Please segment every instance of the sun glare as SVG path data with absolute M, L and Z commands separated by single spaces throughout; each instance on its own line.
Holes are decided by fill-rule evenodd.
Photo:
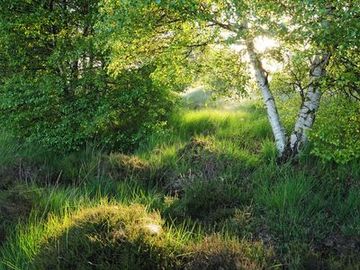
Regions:
M 254 39 L 254 43 L 255 49 L 258 53 L 262 54 L 266 52 L 270 49 L 272 49 L 280 46 L 280 44 L 277 40 L 264 36 L 258 36 Z M 265 57 L 262 58 L 263 65 L 266 70 L 271 72 L 275 72 L 280 70 L 283 68 L 283 64 L 275 60 L 265 56 Z M 246 53 L 246 48 L 245 44 L 240 42 L 240 43 L 230 45 L 230 47 L 233 51 L 237 52 L 241 52 L 245 51 Z M 226 39 L 230 37 L 232 37 L 232 33 L 226 31 L 222 31 L 221 34 L 222 38 Z M 249 57 L 245 52 L 244 56 L 245 56 L 244 60 L 249 62 Z M 219 48 L 222 48 L 220 44 Z
M 279 45 L 279 44 L 276 40 L 263 36 L 259 36 L 255 38 L 254 43 L 255 48 L 258 52 L 262 53 L 269 49 L 280 46 Z

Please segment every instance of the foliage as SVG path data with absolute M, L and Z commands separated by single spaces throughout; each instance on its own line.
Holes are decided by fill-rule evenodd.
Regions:
M 113 73 L 117 73 L 125 67 L 134 68 L 151 63 L 157 65 L 157 70 L 152 74 L 154 78 L 172 78 L 175 73 L 178 77 L 194 80 L 194 74 L 213 91 L 224 95 L 231 91 L 242 95 L 250 89 L 245 68 L 246 59 L 244 51 L 244 46 L 248 50 L 258 37 L 269 37 L 279 41 L 279 46 L 270 50 L 255 50 L 253 54 L 256 59 L 258 68 L 266 81 L 270 73 L 261 63 L 265 60 L 277 61 L 285 67 L 271 78 L 276 79 L 269 85 L 279 93 L 299 93 L 303 104 L 312 91 L 329 91 L 329 89 L 355 97 L 358 93 L 358 85 L 356 77 L 358 70 L 356 62 L 351 59 L 351 55 L 356 56 L 358 51 L 357 40 L 359 26 L 357 21 L 351 18 L 358 16 L 360 10 L 349 1 L 322 1 L 318 2 L 308 1 L 279 1 L 241 1 L 206 1 L 188 0 L 186 1 L 147 1 L 134 5 L 127 1 L 120 2 L 102 1 L 102 10 L 104 23 L 100 28 L 108 37 L 104 42 L 112 51 L 110 67 Z M 297 152 L 293 146 L 306 144 L 308 135 L 307 128 L 300 127 L 301 123 L 297 121 L 294 131 L 298 139 L 305 143 L 290 143 L 282 133 L 282 145 L 288 145 L 288 151 Z M 313 77 L 314 61 L 320 55 L 326 55 L 323 70 L 319 78 Z M 324 75 L 327 68 L 334 77 L 328 77 Z M 314 112 L 308 112 L 306 115 L 317 114 L 317 107 Z M 310 129 L 315 118 L 311 116 Z M 282 127 L 281 121 L 276 120 L 278 125 Z M 327 62 L 331 55 L 331 62 Z M 292 98 L 296 95 L 288 95 Z M 236 47 L 238 52 L 233 51 Z M 143 23 L 139 24 L 140 19 Z
M 2 112 L 1 122 L 20 140 L 39 145 L 52 150 L 65 151 L 80 149 L 87 143 L 102 145 L 108 148 L 130 150 L 148 134 L 160 129 L 166 120 L 165 110 L 173 107 L 174 96 L 162 86 L 153 82 L 150 76 L 154 68 L 146 65 L 140 69 L 131 71 L 127 70 L 119 77 L 115 79 L 107 75 L 107 52 L 95 44 L 99 37 L 93 27 L 98 20 L 98 1 L 80 1 L 57 3 L 51 0 L 45 3 L 11 2 L 2 2 L 1 28 L 2 32 L 0 42 L 3 49 L 1 56 L 4 61 L 0 90 L 1 99 L 0 108 Z
M 312 152 L 316 155 L 327 161 L 334 161 L 338 163 L 346 163 L 352 160 L 357 160 L 360 156 L 360 108 L 359 103 L 350 99 L 338 98 L 333 98 L 329 97 L 326 101 L 326 106 L 323 107 L 318 116 L 318 121 L 311 135 L 311 140 L 313 145 Z
M 120 75 L 123 70 L 128 69 L 134 69 L 151 64 L 157 66 L 152 75 L 155 82 L 159 83 L 166 87 L 174 87 L 179 90 L 183 90 L 186 85 L 192 82 L 195 75 L 194 70 L 195 60 L 202 50 L 212 39 L 213 34 L 209 31 L 204 31 L 195 21 L 187 20 L 188 16 L 174 9 L 179 3 L 174 3 L 175 6 L 147 1 L 135 4 L 127 1 L 101 1 L 101 10 L 102 20 L 97 24 L 102 40 L 101 46 L 108 47 L 111 53 L 111 60 L 109 64 L 109 71 L 115 76 Z M 142 21 L 139 25 L 139 19 Z
M 216 94 L 222 96 L 227 95 L 238 96 L 246 94 L 246 87 L 248 79 L 247 75 L 246 66 L 239 54 L 229 49 L 212 49 L 204 55 L 198 59 L 198 64 L 200 65 L 198 78 L 206 88 Z
M 241 52 L 241 45 L 244 41 L 260 36 L 272 37 L 279 41 L 281 45 L 271 51 L 257 52 L 260 59 L 274 59 L 284 65 L 285 71 L 274 75 L 272 85 L 283 92 L 297 92 L 302 94 L 308 83 L 308 58 L 324 51 L 329 51 L 333 58 L 328 70 L 330 75 L 322 83 L 322 90 L 332 89 L 355 97 L 358 92 L 358 67 L 356 63 L 357 51 L 358 21 L 353 19 L 360 10 L 349 1 L 293 2 L 284 2 L 280 5 L 274 1 L 200 1 L 196 0 L 176 1 L 142 1 L 136 4 L 130 1 L 78 1 L 58 3 L 47 1 L 43 3 L 14 1 L 10 3 L 2 3 L 0 54 L 1 66 L 0 107 L 3 116 L 1 121 L 21 140 L 42 145 L 53 150 L 78 150 L 88 143 L 103 145 L 109 149 L 115 148 L 130 152 L 150 133 L 161 130 L 167 119 L 166 110 L 173 108 L 175 98 L 170 91 L 180 91 L 195 81 L 201 81 L 213 91 L 221 95 L 231 93 L 243 96 L 250 88 L 248 72 L 245 68 L 245 53 L 233 51 L 235 44 Z

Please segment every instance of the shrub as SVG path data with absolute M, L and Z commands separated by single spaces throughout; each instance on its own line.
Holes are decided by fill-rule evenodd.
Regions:
M 2 11 L 0 37 L 2 70 L 7 71 L 0 77 L 0 122 L 17 136 L 19 141 L 37 145 L 60 152 L 78 150 L 88 142 L 97 144 L 112 149 L 116 148 L 125 151 L 130 151 L 150 133 L 159 130 L 166 120 L 165 112 L 172 108 L 174 98 L 169 89 L 154 82 L 151 76 L 156 67 L 144 65 L 140 68 L 131 70 L 119 70 L 120 75 L 113 79 L 107 72 L 109 61 L 109 52 L 102 47 L 94 45 L 99 38 L 94 28 L 99 16 L 98 9 L 99 0 L 90 0 L 85 3 L 81 1 L 74 1 L 60 5 L 51 1 L 46 3 L 31 3 L 17 1 L 15 9 L 11 2 L 1 2 L 0 7 Z
M 334 161 L 338 163 L 346 163 L 352 160 L 357 160 L 360 156 L 360 103 L 340 98 L 334 98 L 326 101 L 327 102 L 326 106 L 322 106 L 310 137 L 313 146 L 312 153 L 327 161 Z

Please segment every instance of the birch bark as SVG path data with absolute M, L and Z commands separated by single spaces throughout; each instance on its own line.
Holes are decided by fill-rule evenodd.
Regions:
M 268 118 L 270 123 L 275 140 L 276 147 L 278 151 L 280 158 L 283 154 L 286 146 L 286 139 L 284 127 L 282 125 L 276 105 L 274 98 L 270 90 L 266 71 L 264 70 L 256 52 L 255 53 L 254 45 L 252 40 L 247 40 L 246 45 L 247 50 L 250 59 L 250 63 L 254 70 L 257 84 L 260 89 L 262 93 L 263 98 L 267 111 Z
M 319 85 L 319 80 L 325 75 L 326 71 L 326 67 L 328 63 L 330 58 L 330 54 L 325 54 L 321 56 L 319 55 L 315 56 L 311 63 L 310 78 L 310 82 L 306 93 L 298 114 L 297 119 L 295 123 L 294 129 L 290 137 L 289 145 L 292 156 L 296 155 L 307 142 L 308 138 L 308 130 L 311 129 L 314 123 L 316 114 L 320 105 L 321 93 Z

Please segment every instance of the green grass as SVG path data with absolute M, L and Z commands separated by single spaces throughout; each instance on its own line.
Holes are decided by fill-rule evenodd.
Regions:
M 153 267 L 200 269 L 234 269 L 238 262 L 245 269 L 281 268 L 298 269 L 358 269 L 360 265 L 358 257 L 360 238 L 360 171 L 359 160 L 343 165 L 325 163 L 305 153 L 296 164 L 276 165 L 276 154 L 269 126 L 263 109 L 250 103 L 242 105 L 236 111 L 225 111 L 205 109 L 196 111 L 186 110 L 178 112 L 171 121 L 167 130 L 153 135 L 131 156 L 118 153 L 106 154 L 91 148 L 70 155 L 58 156 L 48 153 L 35 152 L 16 146 L 5 135 L 1 142 L 3 150 L 0 158 L 1 180 L 0 202 L 2 207 L 0 226 L 6 236 L 0 248 L 1 260 L 0 269 L 45 269 L 57 255 L 76 263 L 77 269 L 90 269 L 84 258 L 76 255 L 76 250 L 85 250 L 100 265 L 98 269 L 127 268 L 110 260 L 114 254 L 122 254 L 123 261 L 128 261 L 129 269 L 145 269 L 145 263 Z M 117 214 L 107 214 L 117 207 L 127 211 L 136 204 L 141 217 L 155 214 L 162 227 L 162 235 L 143 239 L 131 216 L 125 220 Z M 134 238 L 126 237 L 124 247 L 110 234 L 119 223 L 130 224 L 136 232 Z M 96 216 L 101 222 L 89 220 L 87 215 L 100 209 L 106 214 Z M 14 201 L 24 202 L 25 208 L 14 207 Z M 90 241 L 86 234 L 94 236 L 95 242 Z M 79 221 L 78 215 L 85 215 L 84 220 Z M 17 154 L 12 156 L 12 149 L 17 149 Z M 58 251 L 54 249 L 56 243 L 60 244 Z M 68 245 L 69 249 L 61 249 L 62 245 Z M 78 222 L 82 224 L 84 230 L 79 229 Z
M 9 234 L 7 241 L 1 250 L 2 263 L 0 269 L 65 269 L 69 268 L 84 269 L 92 269 L 91 260 L 97 265 L 97 269 L 158 269 L 162 268 L 171 269 L 183 268 L 185 264 L 190 265 L 188 269 L 196 269 L 191 266 L 207 264 L 203 257 L 195 256 L 203 240 L 207 242 L 206 234 L 197 224 L 186 220 L 176 224 L 170 220 L 164 221 L 159 214 L 166 209 L 167 204 L 159 194 L 143 189 L 134 182 L 128 181 L 112 187 L 116 189 L 113 196 L 107 196 L 108 192 L 96 184 L 89 189 L 85 188 L 71 188 L 53 187 L 49 189 L 35 190 L 43 196 L 37 197 L 36 206 L 28 217 L 27 222 L 21 222 L 12 230 L 8 230 Z M 225 258 L 229 258 L 235 261 L 237 257 L 247 263 L 258 266 L 268 263 L 270 257 L 260 243 L 253 243 L 240 240 L 233 236 L 225 235 L 213 238 L 215 243 L 210 242 L 215 250 L 206 255 L 214 258 L 213 264 L 225 262 Z M 161 226 L 161 232 L 154 236 L 146 230 L 148 224 Z M 121 234 L 119 239 L 115 238 L 116 234 Z M 229 245 L 231 249 L 221 250 Z M 246 247 L 247 255 L 242 253 Z

